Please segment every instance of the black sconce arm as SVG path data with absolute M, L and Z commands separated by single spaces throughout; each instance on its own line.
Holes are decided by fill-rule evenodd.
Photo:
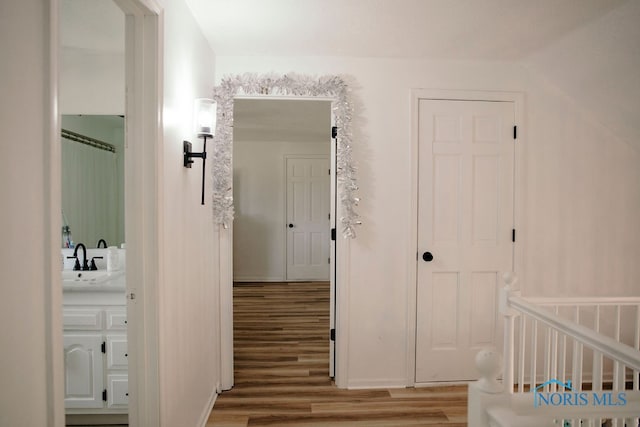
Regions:
M 203 151 L 201 152 L 191 152 L 192 144 L 187 141 L 183 141 L 183 166 L 187 168 L 191 168 L 194 162 L 193 158 L 200 158 L 203 160 L 202 167 L 202 183 L 201 204 L 204 205 L 205 183 L 205 172 L 206 152 L 206 148 L 207 136 L 205 135 L 202 137 L 204 138 Z

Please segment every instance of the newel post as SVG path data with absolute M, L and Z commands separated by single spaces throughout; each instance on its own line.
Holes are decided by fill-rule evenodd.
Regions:
M 517 285 L 517 277 L 511 271 L 503 274 L 505 285 L 500 291 L 499 302 L 499 309 L 501 314 L 504 318 L 504 346 L 503 354 L 504 358 L 503 373 L 503 382 L 504 390 L 509 394 L 513 394 L 514 382 L 514 357 L 515 335 L 515 319 L 517 312 L 510 307 L 509 298 L 511 296 L 519 295 L 520 291 Z
M 498 350 L 492 349 L 483 349 L 476 355 L 475 362 L 480 375 L 479 381 L 469 384 L 468 401 L 468 427 L 490 427 L 487 409 L 492 405 L 504 401 L 506 397 L 505 392 L 513 394 L 514 370 L 514 320 L 518 313 L 509 307 L 509 296 L 520 293 L 516 288 L 517 280 L 514 274 L 509 272 L 503 275 L 505 286 L 500 289 L 498 300 L 499 311 L 504 319 L 504 345 L 502 358 Z M 502 383 L 496 380 L 502 368 Z

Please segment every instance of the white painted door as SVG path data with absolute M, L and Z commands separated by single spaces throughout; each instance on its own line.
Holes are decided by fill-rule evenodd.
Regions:
M 329 280 L 329 214 L 330 208 L 329 189 L 330 181 L 328 156 L 305 158 L 286 157 L 287 195 L 287 280 Z
M 514 107 L 512 102 L 459 101 L 431 100 L 422 99 L 419 103 L 418 146 L 419 154 L 416 359 L 416 382 L 455 381 L 476 379 L 477 375 L 474 358 L 480 348 L 501 346 L 500 326 L 497 315 L 496 300 L 500 274 L 512 269 L 513 247 L 512 238 L 514 194 L 513 180 L 514 170 Z

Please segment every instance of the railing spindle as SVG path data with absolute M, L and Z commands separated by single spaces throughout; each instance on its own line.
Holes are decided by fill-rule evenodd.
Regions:
M 593 390 L 602 390 L 603 382 L 603 356 L 601 352 L 594 350 L 593 354 L 592 373 L 592 386 Z M 600 306 L 596 304 L 595 308 L 594 323 L 594 329 L 596 332 L 600 332 Z
M 561 344 L 560 361 L 559 377 L 562 382 L 566 384 L 566 368 L 567 346 L 567 336 L 564 334 L 562 334 Z
M 524 316 L 519 316 L 520 332 L 519 338 L 518 369 L 518 393 L 524 393 L 524 382 L 525 374 L 524 376 L 525 366 L 525 354 L 526 324 L 526 320 Z
M 530 365 L 530 391 L 536 388 L 537 382 L 536 375 L 537 353 L 537 338 L 536 340 L 537 332 L 537 321 L 534 319 L 532 319 L 531 342 Z
M 504 355 L 503 383 L 509 394 L 514 394 L 514 320 L 515 316 L 511 315 L 504 315 L 504 332 L 505 336 L 504 343 Z
M 544 355 L 544 376 L 545 380 L 551 378 L 551 358 L 550 354 L 551 350 L 551 328 L 545 325 L 545 332 Z M 544 388 L 544 391 L 547 392 L 553 391 L 556 389 L 548 383 Z
M 558 378 L 558 331 L 554 329 L 550 328 L 552 332 L 551 333 L 551 370 L 549 378 Z M 555 313 L 557 317 L 559 314 L 559 307 L 555 305 Z M 557 385 L 553 388 L 557 390 Z
M 574 391 L 582 391 L 582 344 L 573 338 L 573 350 L 572 373 L 572 378 L 574 389 Z M 580 324 L 580 312 L 577 306 L 574 315 L 574 320 L 576 324 Z

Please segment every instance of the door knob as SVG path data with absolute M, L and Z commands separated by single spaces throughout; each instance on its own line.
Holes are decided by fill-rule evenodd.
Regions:
M 289 228 L 293 228 L 295 226 L 291 223 L 289 224 L 288 225 Z
M 423 260 L 426 262 L 430 262 L 432 261 L 434 257 L 433 257 L 432 253 L 428 252 L 424 252 L 422 256 Z

